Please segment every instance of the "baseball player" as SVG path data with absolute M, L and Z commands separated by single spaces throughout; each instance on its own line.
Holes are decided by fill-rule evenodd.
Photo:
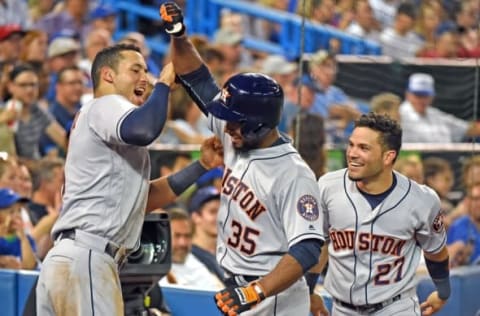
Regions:
M 42 315 L 123 315 L 124 311 L 118 268 L 130 250 L 138 245 L 145 213 L 170 203 L 208 169 L 220 165 L 223 160 L 218 150 L 222 147 L 213 137 L 203 144 L 201 159 L 175 174 L 150 181 L 150 164 L 147 145 L 156 139 L 161 131 L 166 118 L 169 87 L 174 81 L 175 75 L 171 64 L 165 66 L 149 98 L 145 102 L 145 92 L 147 85 L 147 66 L 137 47 L 126 45 L 116 45 L 103 50 L 96 55 L 92 68 L 92 76 L 94 88 L 94 99 L 82 107 L 73 123 L 65 168 L 65 180 L 62 211 L 52 230 L 55 245 L 48 253 L 43 263 L 36 290 L 37 296 L 37 314 Z
M 318 182 L 321 196 L 320 206 L 325 212 L 325 229 L 329 232 L 328 254 L 329 266 L 324 285 L 334 299 L 332 315 L 421 315 L 430 315 L 442 308 L 450 294 L 448 254 L 445 244 L 446 236 L 440 212 L 440 200 L 431 188 L 419 184 L 396 172 L 392 168 L 401 146 L 402 131 L 398 123 L 387 116 L 370 113 L 360 117 L 356 122 L 346 150 L 347 168 L 325 174 Z M 437 288 L 420 307 L 416 295 L 415 273 L 423 250 L 428 270 Z
M 279 122 L 283 105 L 283 91 L 279 84 L 269 77 L 261 74 L 245 73 L 232 76 L 221 89 L 217 87 L 210 73 L 186 36 L 181 11 L 175 3 L 164 3 L 160 9 L 165 28 L 172 36 L 172 58 L 178 77 L 202 110 L 208 116 L 210 129 L 220 138 L 224 147 L 224 159 L 225 169 L 222 184 L 220 208 L 217 221 L 218 229 L 217 260 L 227 274 L 227 288 L 215 294 L 216 305 L 226 315 L 309 315 L 309 290 L 303 275 L 317 262 L 324 239 L 322 216 L 317 199 L 319 193 L 314 174 L 288 140 L 278 132 L 277 126 Z

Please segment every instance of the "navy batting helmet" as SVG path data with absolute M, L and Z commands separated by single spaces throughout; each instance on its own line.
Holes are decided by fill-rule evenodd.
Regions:
M 221 91 L 214 100 L 206 105 L 209 112 L 214 116 L 220 119 L 230 122 L 238 122 L 242 124 L 242 135 L 246 138 L 262 138 L 270 130 L 276 127 L 280 121 L 283 105 L 283 91 L 280 85 L 273 79 L 265 75 L 257 73 L 242 73 L 233 76 L 225 83 Z

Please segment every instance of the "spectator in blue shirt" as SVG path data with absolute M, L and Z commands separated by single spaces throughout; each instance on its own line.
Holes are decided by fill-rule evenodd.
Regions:
M 309 66 L 310 75 L 314 80 L 317 87 L 317 91 L 313 107 L 310 112 L 319 114 L 326 119 L 327 127 L 327 131 L 330 124 L 336 132 L 333 133 L 340 137 L 334 138 L 334 143 L 344 143 L 350 134 L 353 127 L 353 122 L 361 113 L 357 105 L 351 101 L 344 91 L 340 88 L 334 85 L 337 73 L 337 63 L 334 55 L 322 50 L 321 50 L 310 57 Z
M 463 265 L 480 264 L 480 183 L 476 183 L 467 188 L 467 194 L 464 200 L 465 207 L 468 214 L 462 216 L 455 220 L 449 228 L 447 238 L 447 243 L 452 267 Z
M 21 197 L 11 189 L 4 188 L 0 190 L 0 224 L 3 232 L 0 238 L 0 268 L 7 262 L 11 262 L 9 268 L 34 269 L 37 265 L 35 254 L 35 243 L 32 237 L 27 235 L 24 230 L 23 223 L 20 212 L 20 203 L 29 201 L 26 199 Z M 12 257 L 17 258 L 20 264 L 18 266 L 12 263 Z
M 85 79 L 83 71 L 78 66 L 68 66 L 59 71 L 55 88 L 55 99 L 53 103 L 51 103 L 49 110 L 55 119 L 63 128 L 68 134 L 73 121 L 76 114 L 79 110 L 81 106 L 81 100 L 85 87 Z M 59 154 L 63 156 L 64 152 L 46 135 L 44 135 L 41 140 L 41 145 L 42 155 L 50 154 L 56 156 Z

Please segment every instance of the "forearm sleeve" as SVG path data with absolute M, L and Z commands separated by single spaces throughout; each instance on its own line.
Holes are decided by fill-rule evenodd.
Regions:
M 130 112 L 121 123 L 120 128 L 120 135 L 123 141 L 128 144 L 140 146 L 145 146 L 153 142 L 160 134 L 166 121 L 168 104 L 169 87 L 162 83 L 157 83 L 154 88 L 151 95 L 143 105 Z
M 450 286 L 449 273 L 449 262 L 448 258 L 444 260 L 439 262 L 430 260 L 425 258 L 426 267 L 437 289 L 438 295 L 442 300 L 447 300 L 450 295 L 451 290 Z
M 176 77 L 181 83 L 194 102 L 198 105 L 202 112 L 206 115 L 208 114 L 206 104 L 214 98 L 218 94 L 220 90 L 211 74 L 206 66 L 203 63 L 202 66 L 196 70 L 190 73 Z

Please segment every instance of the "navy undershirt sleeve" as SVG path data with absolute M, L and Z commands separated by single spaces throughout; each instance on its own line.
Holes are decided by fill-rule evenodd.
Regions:
M 208 112 L 206 106 L 207 103 L 214 99 L 214 97 L 218 94 L 220 90 L 211 74 L 206 66 L 202 65 L 201 67 L 194 71 L 184 75 L 176 76 L 192 99 L 199 107 L 206 116 Z
M 157 83 L 147 101 L 141 106 L 130 112 L 121 123 L 120 128 L 120 136 L 125 143 L 140 146 L 145 146 L 153 142 L 160 134 L 166 121 L 168 104 L 169 87 L 162 83 Z

